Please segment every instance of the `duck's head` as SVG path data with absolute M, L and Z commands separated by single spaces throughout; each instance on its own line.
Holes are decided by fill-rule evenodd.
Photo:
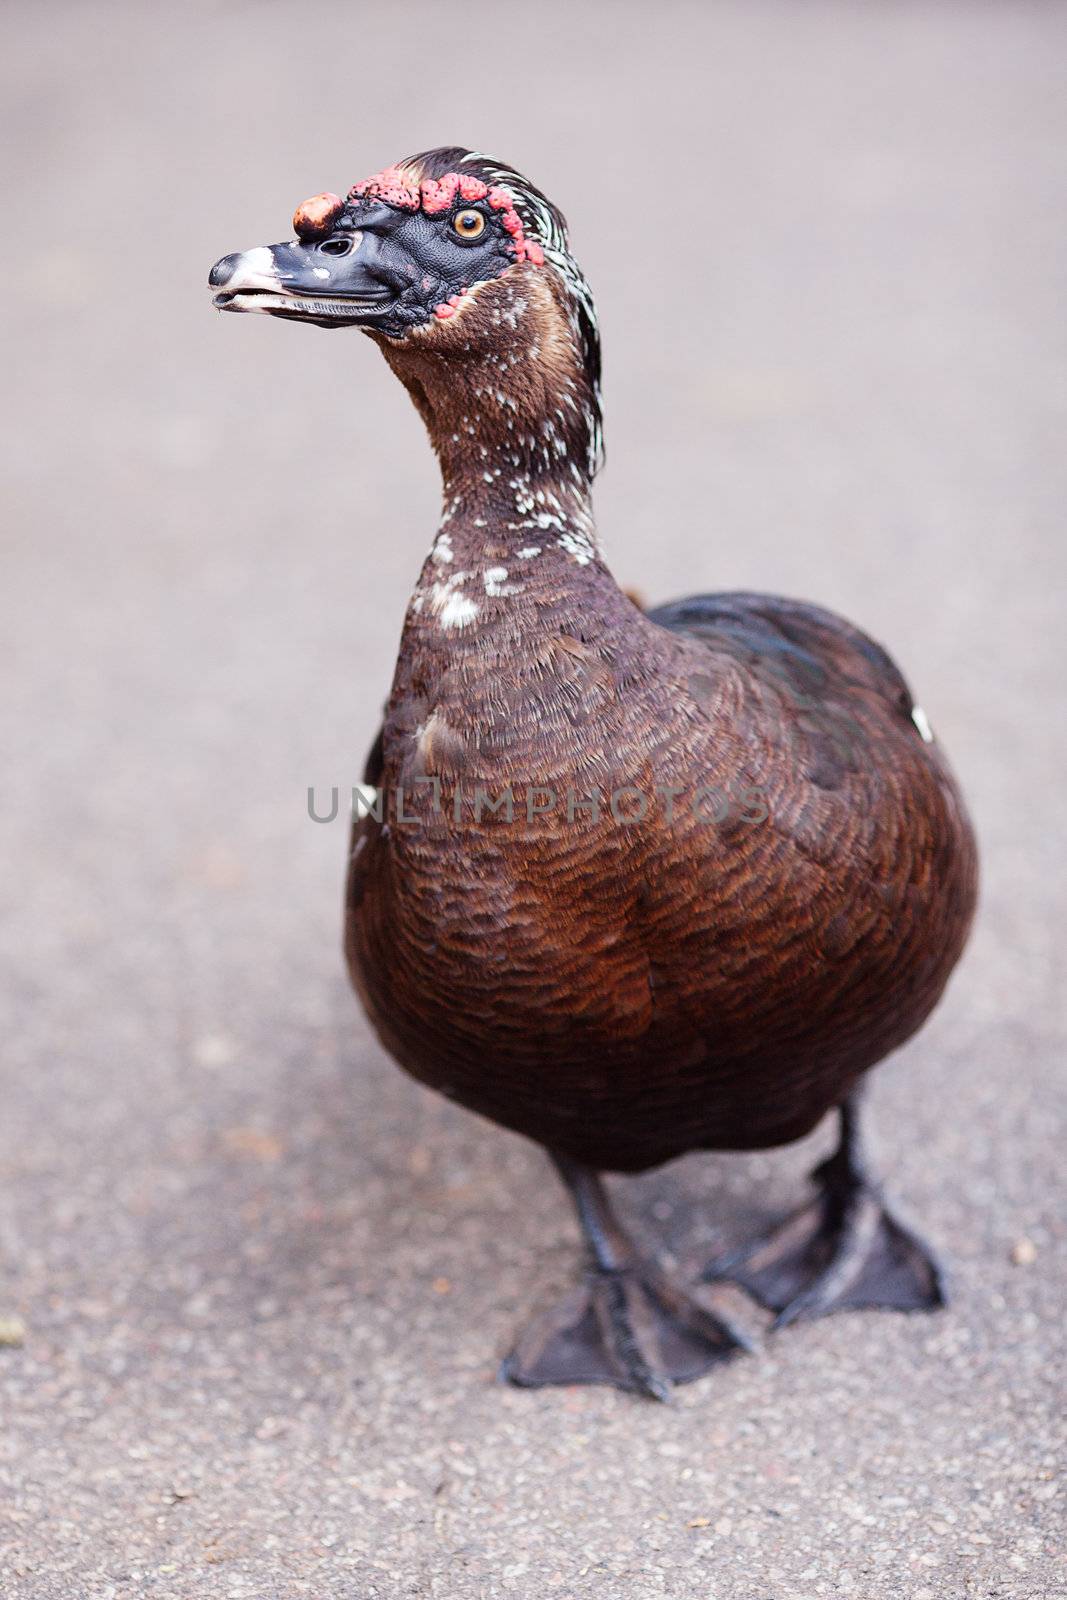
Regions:
M 471 369 L 490 360 L 503 376 L 534 361 L 557 369 L 563 391 L 573 390 L 569 402 L 587 414 L 586 445 L 594 467 L 600 444 L 599 380 L 600 358 L 595 312 L 588 287 L 569 250 L 565 219 L 538 189 L 516 171 L 483 155 L 458 147 L 443 147 L 416 155 L 352 186 L 346 198 L 327 192 L 302 202 L 293 216 L 294 239 L 222 257 L 208 275 L 216 307 L 227 312 L 257 312 L 327 328 L 357 327 L 378 342 L 423 409 L 432 404 L 426 369 L 440 376 L 445 361 L 455 380 L 460 362 Z

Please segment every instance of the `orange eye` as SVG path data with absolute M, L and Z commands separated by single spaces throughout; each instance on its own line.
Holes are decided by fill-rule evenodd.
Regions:
M 484 214 L 479 210 L 471 208 L 459 211 L 452 220 L 453 230 L 461 237 L 465 239 L 476 239 L 484 232 L 486 221 Z

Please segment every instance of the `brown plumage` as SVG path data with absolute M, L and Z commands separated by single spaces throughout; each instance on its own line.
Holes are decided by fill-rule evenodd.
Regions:
M 573 572 L 564 553 L 532 562 L 523 594 L 485 603 L 479 625 L 452 638 L 423 615 L 408 620 L 386 720 L 379 786 L 390 799 L 404 789 L 410 823 L 357 826 L 350 881 L 348 950 L 354 978 L 386 1046 L 412 1074 L 493 1119 L 594 1168 L 636 1172 L 694 1148 L 739 1149 L 779 1144 L 806 1134 L 868 1068 L 917 1029 L 937 999 L 961 949 L 973 892 L 973 858 L 957 798 L 941 758 L 919 738 L 901 679 L 864 639 L 825 612 L 755 596 L 717 596 L 667 614 L 691 625 L 683 633 L 634 611 L 597 561 Z M 529 789 L 552 789 L 559 801 L 550 814 L 528 816 Z M 453 559 L 475 570 L 485 547 L 469 548 L 456 530 Z M 513 820 L 487 803 L 511 792 Z M 440 805 L 417 778 L 440 780 Z M 600 818 L 577 802 L 598 795 Z M 483 556 L 491 567 L 506 560 L 495 548 Z
M 598 430 L 599 353 L 584 281 L 559 253 L 563 222 L 553 210 L 547 264 L 521 257 L 400 335 L 370 330 L 421 412 L 444 473 L 445 517 L 406 616 L 391 696 L 365 779 L 380 792 L 379 812 L 354 825 L 345 944 L 352 976 L 385 1047 L 418 1080 L 546 1147 L 571 1187 L 592 1252 L 592 1274 L 581 1292 L 522 1339 L 506 1369 L 517 1382 L 608 1381 L 660 1395 L 742 1343 L 735 1331 L 639 1257 L 611 1214 L 596 1172 L 636 1172 L 695 1149 L 753 1149 L 805 1135 L 830 1108 L 844 1108 L 840 1152 L 819 1171 L 819 1199 L 793 1233 L 775 1236 L 727 1270 L 788 1320 L 851 1304 L 939 1304 L 941 1278 L 927 1251 L 883 1203 L 858 1154 L 854 1089 L 867 1070 L 916 1031 L 937 1001 L 966 939 L 976 892 L 974 837 L 951 774 L 894 663 L 860 631 L 818 607 L 754 594 L 707 595 L 644 613 L 618 588 L 596 548 L 589 494 Z M 402 211 L 407 183 L 439 179 L 467 157 L 454 149 L 405 162 L 355 201 L 357 228 L 383 193 Z M 522 217 L 532 238 L 543 199 L 533 191 Z

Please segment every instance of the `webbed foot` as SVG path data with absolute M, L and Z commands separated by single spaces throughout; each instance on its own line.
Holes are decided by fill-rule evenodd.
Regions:
M 938 1309 L 947 1303 L 945 1274 L 935 1256 L 921 1238 L 897 1218 L 883 1196 L 880 1185 L 869 1178 L 859 1150 L 857 1103 L 842 1106 L 842 1138 L 838 1150 L 811 1174 L 820 1191 L 815 1199 L 774 1229 L 742 1249 L 711 1263 L 703 1275 L 704 1281 L 729 1281 L 738 1285 L 765 1306 L 777 1312 L 776 1327 L 846 1309 L 884 1308 L 908 1311 Z
M 600 1177 L 566 1158 L 553 1157 L 574 1202 L 591 1258 L 584 1283 L 526 1329 L 503 1364 L 500 1376 L 520 1386 L 609 1384 L 659 1400 L 668 1400 L 672 1384 L 690 1381 L 739 1350 L 752 1348 L 742 1334 L 690 1296 L 653 1262 L 641 1256 L 615 1216 Z
M 532 1387 L 556 1384 L 609 1384 L 659 1400 L 669 1400 L 671 1385 L 696 1379 L 717 1363 L 750 1346 L 742 1335 L 682 1291 L 648 1261 L 621 1268 L 590 1268 L 585 1283 L 526 1329 L 502 1366 L 502 1376 L 516 1385 Z

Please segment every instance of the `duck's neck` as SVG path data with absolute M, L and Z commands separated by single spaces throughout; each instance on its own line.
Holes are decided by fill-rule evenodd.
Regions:
M 445 658 L 482 650 L 496 655 L 511 654 L 533 633 L 544 629 L 550 612 L 557 618 L 593 605 L 593 590 L 615 586 L 598 553 L 588 482 L 578 483 L 565 474 L 535 474 L 509 460 L 486 455 L 483 472 L 475 478 L 465 471 L 445 475 L 442 519 L 409 604 L 404 637 Z
M 598 562 L 600 557 L 592 506 L 591 484 L 585 472 L 572 472 L 570 462 L 555 462 L 548 468 L 525 459 L 517 452 L 490 448 L 473 429 L 469 458 L 442 463 L 442 515 L 429 560 L 435 565 L 474 565 L 510 561 L 582 569 Z
M 600 557 L 591 504 L 590 443 L 595 422 L 589 390 L 567 327 L 550 301 L 536 317 L 528 304 L 525 321 L 513 304 L 516 328 L 506 343 L 466 342 L 459 350 L 440 353 L 424 345 L 382 346 L 390 364 L 408 389 L 424 421 L 442 470 L 443 518 L 409 606 L 405 644 L 425 643 L 447 653 L 465 653 L 476 638 L 511 636 L 534 625 L 547 606 L 558 608 L 566 594 L 590 596 L 591 589 L 615 586 Z

